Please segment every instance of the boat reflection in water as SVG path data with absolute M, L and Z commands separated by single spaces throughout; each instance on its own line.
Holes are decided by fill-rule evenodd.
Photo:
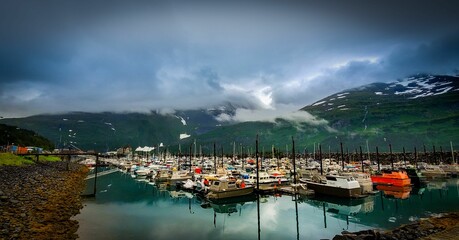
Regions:
M 403 186 L 383 185 L 377 185 L 376 188 L 378 190 L 383 191 L 385 197 L 401 199 L 407 199 L 410 197 L 410 193 L 412 189 L 412 187 L 410 186 Z
M 214 213 L 213 214 L 213 224 L 216 229 L 217 226 L 217 214 L 222 214 L 224 217 L 229 216 L 234 213 L 239 213 L 240 217 L 242 213 L 242 206 L 249 203 L 254 203 L 257 199 L 257 195 L 252 193 L 252 194 L 236 197 L 222 199 L 218 199 L 208 200 L 205 198 L 200 198 L 201 203 L 201 207 L 207 209 L 212 208 Z M 224 221 L 223 226 L 224 228 Z
M 335 218 L 340 219 L 346 220 L 347 228 L 349 225 L 349 221 L 360 222 L 358 214 L 365 214 L 373 212 L 375 203 L 374 196 L 369 196 L 365 198 L 354 199 L 342 198 L 336 198 L 325 196 L 321 196 L 319 195 L 311 198 L 305 198 L 299 199 L 300 201 L 314 206 L 323 210 L 324 222 L 324 227 L 327 228 L 327 214 Z

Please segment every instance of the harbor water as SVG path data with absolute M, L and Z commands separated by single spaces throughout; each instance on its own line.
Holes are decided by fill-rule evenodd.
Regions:
M 97 198 L 84 200 L 84 207 L 75 218 L 79 223 L 78 236 L 83 239 L 255 239 L 330 239 L 344 231 L 357 231 L 367 229 L 389 229 L 427 217 L 441 213 L 459 211 L 459 179 L 430 182 L 425 188 L 400 189 L 392 188 L 381 188 L 376 194 L 365 198 L 348 200 L 333 198 L 281 195 L 253 196 L 217 204 L 210 203 L 191 193 L 170 189 L 165 186 L 158 186 L 134 179 L 128 174 L 117 172 L 97 178 Z M 87 180 L 87 191 L 91 192 L 93 188 L 93 180 Z

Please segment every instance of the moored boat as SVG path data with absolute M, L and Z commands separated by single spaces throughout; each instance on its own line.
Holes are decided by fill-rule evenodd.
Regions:
M 428 165 L 421 169 L 422 174 L 427 178 L 430 179 L 440 179 L 447 178 L 447 174 L 443 169 L 438 166 L 434 165 Z
M 411 180 L 408 176 L 407 172 L 403 170 L 384 170 L 380 173 L 378 173 L 371 176 L 371 179 L 373 183 L 383 185 L 404 186 L 412 185 L 411 184 Z
M 224 180 L 217 180 L 212 182 L 212 184 L 209 189 L 209 193 L 205 196 L 210 200 L 217 199 L 223 199 L 227 198 L 238 197 L 246 195 L 253 193 L 254 188 L 245 186 L 244 181 L 240 184 L 235 184 L 237 183 L 233 181 L 229 181 L 222 179 Z
M 347 176 L 329 175 L 324 178 L 314 178 L 310 181 L 306 180 L 307 188 L 313 190 L 317 194 L 327 195 L 348 198 L 358 197 L 362 196 L 360 186 L 358 182 L 351 176 Z
M 407 173 L 410 179 L 412 184 L 417 187 L 425 187 L 427 183 L 426 177 L 420 172 L 418 171 L 414 168 L 406 168 L 405 170 Z
M 346 176 L 350 176 L 354 177 L 354 179 L 358 181 L 361 189 L 361 194 L 365 194 L 372 193 L 373 191 L 373 183 L 369 174 L 365 173 L 357 172 L 344 172 L 346 173 L 341 173 L 341 175 Z

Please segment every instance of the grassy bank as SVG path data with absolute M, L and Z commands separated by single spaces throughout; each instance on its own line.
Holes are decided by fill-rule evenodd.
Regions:
M 35 156 L 23 156 L 25 157 L 14 155 L 16 154 L 8 153 L 0 153 L 0 166 L 22 166 L 27 165 L 34 164 L 33 158 L 34 160 Z M 54 162 L 62 160 L 58 157 L 54 156 L 40 156 L 39 160 L 41 161 Z

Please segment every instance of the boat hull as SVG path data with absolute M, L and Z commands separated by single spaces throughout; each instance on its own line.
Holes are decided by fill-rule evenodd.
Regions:
M 371 176 L 372 183 L 383 185 L 390 185 L 403 187 L 401 186 L 407 186 L 411 185 L 411 181 L 410 178 L 401 179 L 399 178 L 392 178 L 375 175 Z
M 357 197 L 361 195 L 361 191 L 360 187 L 347 189 L 349 188 L 344 188 L 328 186 L 324 184 L 313 182 L 307 181 L 306 183 L 308 189 L 312 189 L 317 194 L 332 196 L 347 198 Z
M 216 199 L 223 199 L 237 197 L 248 195 L 252 193 L 253 193 L 254 188 L 252 187 L 247 187 L 245 188 L 241 188 L 223 191 L 211 191 L 207 194 L 207 198 L 211 200 Z

